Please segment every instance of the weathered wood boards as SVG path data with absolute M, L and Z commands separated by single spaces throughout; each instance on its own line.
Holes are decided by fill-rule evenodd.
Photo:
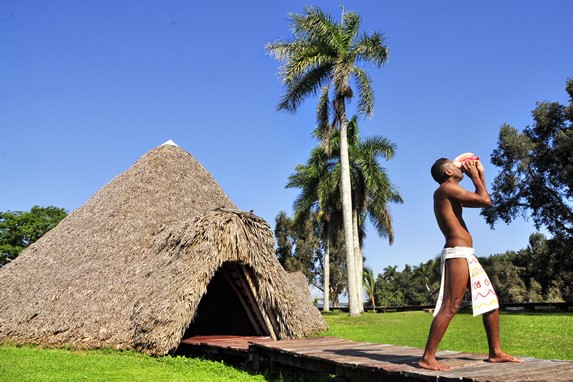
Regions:
M 531 358 L 524 358 L 524 364 L 511 363 L 495 364 L 485 362 L 487 355 L 449 351 L 438 352 L 437 356 L 442 362 L 454 367 L 453 371 L 443 372 L 431 371 L 419 368 L 416 364 L 424 351 L 419 348 L 362 342 L 358 342 L 330 337 L 321 337 L 292 340 L 275 341 L 267 337 L 206 336 L 192 338 L 183 342 L 189 345 L 194 344 L 233 351 L 233 349 L 247 355 L 252 366 L 256 370 L 283 365 L 299 368 L 314 373 L 328 373 L 350 381 L 457 381 L 478 382 L 489 381 L 494 382 L 543 381 L 552 382 L 573 381 L 573 361 L 546 360 Z

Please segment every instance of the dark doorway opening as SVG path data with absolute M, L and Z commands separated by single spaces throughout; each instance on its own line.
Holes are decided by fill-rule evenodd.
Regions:
M 261 317 L 251 289 L 246 281 L 245 274 L 250 269 L 237 263 L 224 263 L 216 272 L 207 288 L 207 292 L 200 301 L 195 318 L 186 331 L 183 338 L 189 338 L 195 336 L 218 335 L 256 336 L 268 335 L 263 322 L 257 322 L 257 318 Z

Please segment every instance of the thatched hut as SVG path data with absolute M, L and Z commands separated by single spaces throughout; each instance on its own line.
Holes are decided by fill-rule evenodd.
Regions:
M 293 285 L 275 257 L 273 234 L 265 221 L 251 213 L 239 211 L 205 168 L 188 153 L 174 144 L 164 144 L 148 152 L 131 167 L 102 188 L 89 200 L 0 271 L 0 341 L 46 345 L 68 345 L 78 348 L 112 347 L 119 349 L 134 349 L 154 355 L 163 355 L 175 350 L 184 336 L 213 334 L 264 335 L 278 339 L 303 337 L 327 328 L 325 322 L 308 298 L 308 293 Z

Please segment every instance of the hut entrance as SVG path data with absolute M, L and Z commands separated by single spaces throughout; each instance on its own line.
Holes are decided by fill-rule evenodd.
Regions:
M 195 318 L 186 331 L 183 338 L 189 338 L 195 336 L 218 335 L 254 336 L 268 336 L 275 337 L 270 328 L 269 319 L 265 312 L 261 312 L 255 295 L 253 270 L 249 267 L 235 262 L 226 262 L 218 269 L 207 287 L 207 292 L 200 301 Z

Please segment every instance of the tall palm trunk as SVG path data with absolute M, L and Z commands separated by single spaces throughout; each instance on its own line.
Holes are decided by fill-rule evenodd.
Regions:
M 323 264 L 324 268 L 323 273 L 324 271 L 323 295 L 323 311 L 326 312 L 330 311 L 329 307 L 330 299 L 330 255 L 330 223 L 327 230 L 326 247 L 324 257 L 324 262 Z
M 360 312 L 364 312 L 363 295 L 363 259 L 362 252 L 360 247 L 358 231 L 358 214 L 356 209 L 353 209 L 353 231 L 354 243 L 353 241 L 354 251 L 356 272 L 357 292 L 358 307 Z
M 344 97 L 338 96 L 335 100 L 335 107 L 337 118 L 340 123 L 340 151 L 342 200 L 343 220 L 347 266 L 347 287 L 349 307 L 349 316 L 356 316 L 360 314 L 357 298 L 356 271 L 354 249 L 351 189 L 350 172 L 347 135 L 348 137 L 347 124 L 344 103 Z

